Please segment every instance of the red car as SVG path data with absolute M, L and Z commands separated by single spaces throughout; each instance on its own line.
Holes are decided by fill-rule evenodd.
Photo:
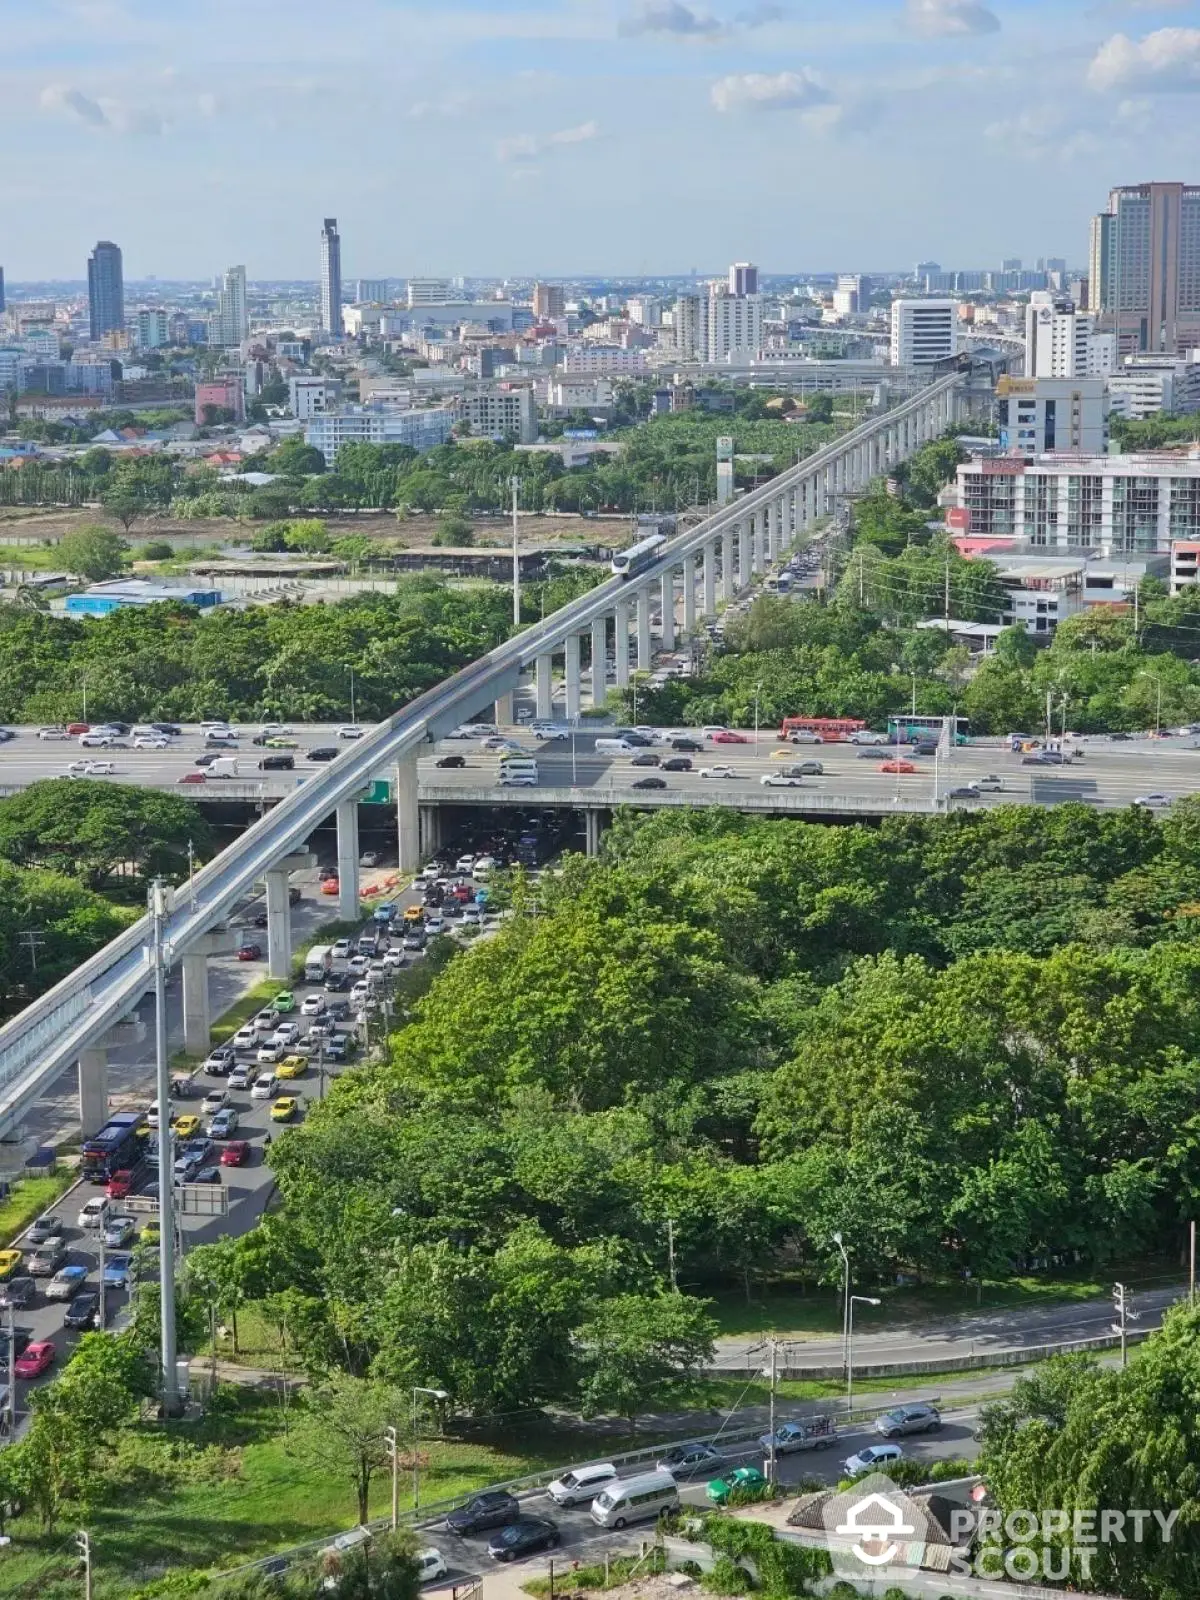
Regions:
M 474 898 L 474 891 L 468 884 L 458 884 L 451 887 L 449 897 L 461 904 L 466 904 L 472 902 Z
M 91 725 L 85 722 L 73 722 L 66 725 L 66 731 L 69 735 L 76 736 L 81 735 L 90 731 Z
M 30 1379 L 38 1377 L 50 1367 L 55 1359 L 56 1351 L 54 1344 L 48 1341 L 38 1341 L 28 1345 L 25 1350 L 16 1360 L 14 1367 L 15 1375 L 20 1378 Z
M 711 742 L 718 744 L 737 744 L 750 743 L 751 741 L 747 736 L 731 731 L 717 732 L 711 736 Z
M 179 784 L 203 784 L 207 782 L 207 777 L 204 771 L 186 772 L 177 780 Z
M 262 958 L 261 946 L 253 942 L 248 942 L 241 945 L 237 952 L 237 960 L 242 961 L 256 961 Z
M 881 763 L 878 770 L 885 773 L 898 774 L 913 774 L 919 771 L 917 766 L 910 761 L 897 759 Z
M 129 1170 L 122 1170 L 113 1174 L 106 1187 L 106 1193 L 110 1199 L 121 1199 L 129 1195 L 133 1188 L 135 1181 L 135 1174 Z
M 328 896 L 337 896 L 340 892 L 340 883 L 338 878 L 334 877 L 325 879 L 321 884 L 321 894 Z
M 241 1166 L 246 1164 L 249 1154 L 249 1145 L 247 1141 L 241 1140 L 234 1140 L 223 1145 L 219 1159 L 220 1166 Z

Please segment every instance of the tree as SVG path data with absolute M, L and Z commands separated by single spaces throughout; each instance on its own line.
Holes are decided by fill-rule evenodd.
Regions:
M 600 1304 L 577 1333 L 581 1369 L 580 1402 L 585 1417 L 612 1411 L 628 1420 L 632 1431 L 638 1414 L 663 1401 L 672 1393 L 685 1393 L 704 1363 L 712 1360 L 717 1326 L 708 1314 L 708 1302 L 676 1294 L 654 1295 L 622 1294 Z
M 118 534 L 101 526 L 90 525 L 73 530 L 62 537 L 58 546 L 58 554 L 67 569 L 93 582 L 115 577 L 126 563 L 126 546 Z M 127 532 L 130 523 L 125 523 Z
M 310 554 L 324 554 L 330 550 L 330 539 L 324 521 L 317 519 L 297 519 L 289 523 L 284 537 L 286 547 Z
M 432 545 L 443 547 L 464 547 L 474 544 L 474 529 L 469 519 L 455 512 L 445 512 L 439 518 L 431 540 Z
M 227 1237 L 194 1248 L 186 1260 L 186 1282 L 189 1290 L 199 1295 L 213 1316 L 229 1316 L 231 1326 L 233 1355 L 238 1355 L 238 1309 L 245 1297 L 247 1267 L 245 1255 L 234 1238 Z
M 833 419 L 833 396 L 825 391 L 810 396 L 806 403 L 806 417 L 809 422 L 820 423 L 830 423 Z
M 308 1394 L 295 1431 L 295 1448 L 329 1473 L 330 1477 L 349 1482 L 355 1493 L 359 1523 L 367 1523 L 369 1516 L 370 1489 L 373 1478 L 389 1461 L 385 1433 L 388 1426 L 401 1427 L 401 1419 L 407 1414 L 403 1392 L 385 1383 L 337 1374 Z
M 298 478 L 324 474 L 326 470 L 325 458 L 320 451 L 297 437 L 284 440 L 275 451 L 271 460 L 271 470 L 280 475 Z

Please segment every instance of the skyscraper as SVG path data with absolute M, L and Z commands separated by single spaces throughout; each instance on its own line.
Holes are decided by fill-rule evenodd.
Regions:
M 219 342 L 224 347 L 239 346 L 248 336 L 248 315 L 246 285 L 246 272 L 244 264 L 227 268 L 218 295 L 217 326 Z
M 119 247 L 110 241 L 99 241 L 88 261 L 88 284 L 91 340 L 100 340 L 106 333 L 123 330 L 125 324 L 122 253 Z
M 758 268 L 751 263 L 743 262 L 730 265 L 728 279 L 729 294 L 736 296 L 758 295 Z
M 533 296 L 533 313 L 536 320 L 540 322 L 555 318 L 559 318 L 565 315 L 565 292 L 561 286 L 537 282 L 534 287 Z
M 3 267 L 0 267 L 0 316 L 6 311 L 6 299 L 5 292 L 4 271 Z
M 1200 341 L 1200 187 L 1176 182 L 1124 186 L 1111 191 L 1108 210 L 1092 220 L 1089 271 L 1089 308 L 1099 313 L 1103 327 L 1116 331 L 1122 350 L 1176 353 Z
M 324 218 L 322 232 L 321 311 L 321 327 L 333 337 L 341 337 L 344 330 L 342 310 L 342 281 L 340 243 L 336 218 Z

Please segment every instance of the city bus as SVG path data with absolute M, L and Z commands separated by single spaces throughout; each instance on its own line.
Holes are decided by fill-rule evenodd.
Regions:
M 108 1182 L 117 1171 L 135 1169 L 143 1157 L 145 1146 L 141 1131 L 147 1127 L 147 1117 L 143 1111 L 116 1114 L 94 1135 L 82 1144 L 80 1170 L 81 1177 L 95 1184 Z
M 910 744 L 927 741 L 937 742 L 941 740 L 945 723 L 953 723 L 953 742 L 959 746 L 967 744 L 970 736 L 969 719 L 965 717 L 947 718 L 949 717 L 902 714 L 888 718 L 888 741 L 894 744 Z
M 785 740 L 800 732 L 816 734 L 823 742 L 829 743 L 845 741 L 855 734 L 867 730 L 866 721 L 845 718 L 800 717 L 784 717 L 779 737 Z

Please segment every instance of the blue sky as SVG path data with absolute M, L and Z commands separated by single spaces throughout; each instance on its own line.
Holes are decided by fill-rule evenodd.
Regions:
M 10 279 L 81 275 L 91 243 L 108 236 L 124 246 L 127 276 L 203 276 L 243 261 L 251 278 L 316 275 L 321 217 L 339 217 L 346 275 L 706 272 L 748 257 L 769 271 L 900 267 L 927 256 L 950 266 L 997 265 L 1002 255 L 1086 257 L 1087 224 L 1113 183 L 1200 176 L 1200 0 L 310 0 L 0 0 L 0 259 Z

